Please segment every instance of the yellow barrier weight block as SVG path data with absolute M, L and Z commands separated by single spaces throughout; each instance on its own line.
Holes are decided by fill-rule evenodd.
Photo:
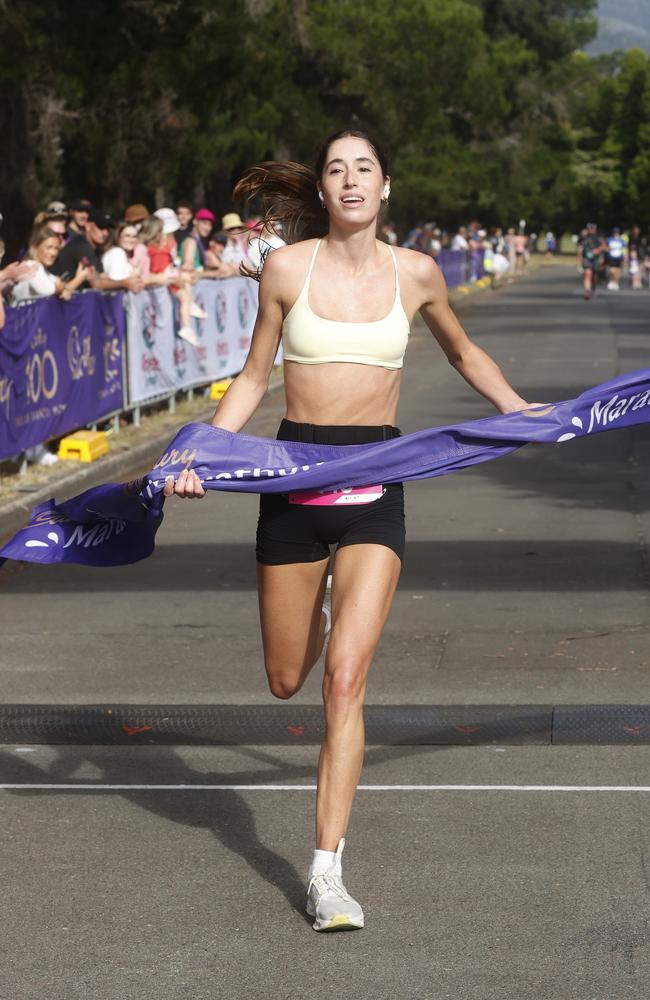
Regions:
M 213 401 L 217 401 L 221 399 L 232 382 L 233 378 L 228 378 L 211 383 L 209 399 Z
M 70 459 L 85 462 L 92 462 L 109 452 L 108 440 L 105 432 L 99 431 L 80 430 L 62 439 L 59 446 L 58 453 L 59 459 Z

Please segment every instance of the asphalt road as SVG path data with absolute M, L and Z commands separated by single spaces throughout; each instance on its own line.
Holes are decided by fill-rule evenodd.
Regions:
M 607 1000 L 646 995 L 650 960 L 648 877 L 650 746 L 584 746 L 370 747 L 345 849 L 345 881 L 366 909 L 366 930 L 346 935 L 314 935 L 302 912 L 304 879 L 312 845 L 315 747 L 1 746 L 3 838 L 0 998 L 6 1000 L 274 998 L 320 997 L 510 1000 Z M 372 673 L 367 700 L 374 704 L 507 705 L 648 703 L 648 431 L 614 432 L 562 446 L 529 447 L 508 458 L 407 489 L 409 540 L 401 583 Z M 124 570 L 10 565 L 0 576 L 4 631 L 0 667 L 3 703 L 268 704 L 257 630 L 253 543 L 257 504 L 252 497 L 227 495 L 170 506 L 154 557 Z M 559 400 L 646 362 L 650 293 L 602 293 L 584 304 L 574 269 L 553 263 L 503 291 L 478 295 L 460 309 L 465 326 L 531 402 Z M 408 350 L 400 422 L 404 430 L 487 415 L 490 408 L 451 371 L 428 334 L 417 329 Z M 282 413 L 279 394 L 268 398 L 249 430 L 272 434 Z M 297 700 L 297 707 L 319 701 L 318 668 Z

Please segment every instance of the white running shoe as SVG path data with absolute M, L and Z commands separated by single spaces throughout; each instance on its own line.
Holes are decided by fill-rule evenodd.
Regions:
M 315 874 L 309 881 L 306 909 L 307 915 L 314 917 L 313 930 L 318 931 L 333 931 L 359 929 L 364 928 L 364 917 L 362 908 L 347 892 L 335 863 L 329 870 L 321 874 Z M 336 852 L 337 860 L 340 866 L 340 859 L 346 840 L 341 839 Z
M 178 336 L 193 346 L 199 346 L 200 340 L 193 328 L 189 326 L 183 326 L 178 331 Z
M 48 466 L 58 463 L 58 456 L 47 449 L 43 444 L 41 444 L 28 448 L 25 453 L 25 457 L 30 464 L 34 464 Z
M 331 607 L 329 601 L 326 600 L 323 604 L 322 609 L 322 613 L 325 617 L 324 638 L 326 640 L 331 631 L 332 623 Z
M 189 312 L 192 317 L 200 319 L 207 319 L 207 313 L 197 302 L 193 300 L 190 306 Z
M 322 612 L 325 617 L 325 621 L 324 638 L 326 639 L 331 631 L 332 623 L 331 600 L 332 576 L 328 574 L 326 585 L 326 591 L 324 601 L 322 607 Z

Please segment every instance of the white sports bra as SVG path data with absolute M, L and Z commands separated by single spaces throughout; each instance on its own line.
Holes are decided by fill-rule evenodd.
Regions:
M 309 290 L 312 271 L 321 242 L 319 239 L 314 250 L 304 285 L 297 299 L 285 317 L 282 328 L 284 359 L 304 364 L 321 364 L 331 362 L 348 362 L 397 369 L 402 367 L 410 329 L 409 322 L 401 303 L 397 262 L 393 249 L 389 246 L 395 269 L 395 299 L 390 313 L 380 320 L 371 322 L 345 322 L 326 319 L 315 314 L 309 306 Z

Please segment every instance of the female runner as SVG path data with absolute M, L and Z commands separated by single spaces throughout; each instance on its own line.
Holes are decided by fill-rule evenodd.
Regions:
M 357 444 L 392 438 L 400 433 L 395 425 L 401 370 L 412 318 L 418 309 L 453 367 L 503 414 L 529 405 L 510 386 L 495 363 L 469 339 L 450 308 L 444 278 L 433 260 L 423 253 L 390 246 L 377 239 L 378 216 L 391 191 L 387 163 L 377 143 L 358 130 L 345 130 L 325 140 L 314 171 L 291 163 L 265 163 L 248 172 L 235 193 L 263 200 L 267 220 L 280 221 L 289 244 L 268 254 L 261 277 L 258 314 L 246 366 L 219 403 L 212 425 L 239 433 L 263 399 L 279 342 L 283 341 L 286 414 L 278 433 L 278 439 L 329 444 Z M 317 931 L 363 927 L 363 911 L 342 883 L 341 853 L 364 754 L 363 706 L 367 675 L 397 586 L 404 545 L 404 506 L 402 484 L 370 484 L 373 488 L 355 495 L 360 502 L 331 505 L 336 493 L 307 504 L 310 494 L 261 495 L 257 539 L 259 603 L 266 672 L 272 694 L 286 700 L 299 690 L 322 651 L 329 633 L 322 686 L 326 731 L 319 758 L 316 809 L 316 848 L 308 877 L 307 908 Z M 201 497 L 205 494 L 195 470 L 187 469 L 165 485 L 166 496 Z M 331 610 L 323 607 L 331 545 L 336 545 L 332 574 Z

